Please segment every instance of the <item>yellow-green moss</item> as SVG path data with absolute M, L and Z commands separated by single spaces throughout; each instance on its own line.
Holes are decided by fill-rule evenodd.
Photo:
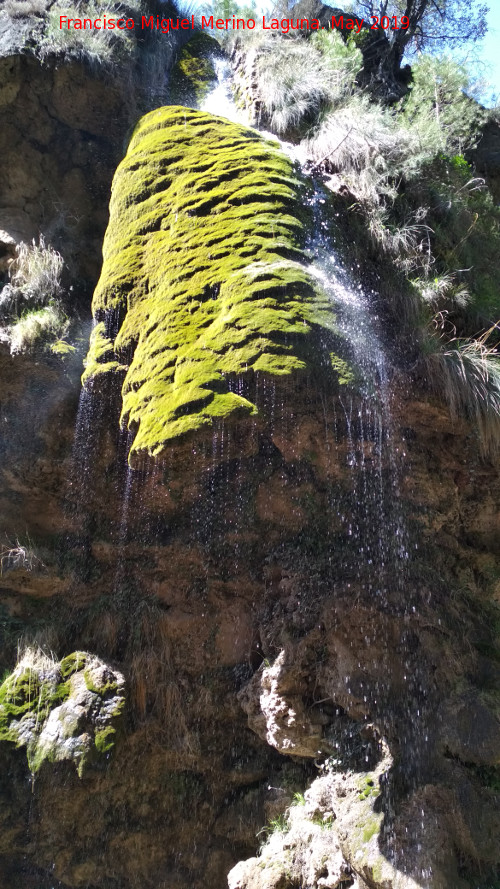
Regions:
M 62 659 L 60 663 L 51 662 L 43 656 L 33 659 L 33 666 L 24 659 L 20 661 L 11 674 L 7 675 L 0 686 L 0 741 L 7 741 L 19 747 L 26 747 L 29 769 L 36 774 L 44 761 L 55 762 L 65 759 L 73 760 L 80 776 L 87 764 L 113 748 L 116 738 L 117 721 L 122 714 L 124 703 L 122 677 L 109 671 L 103 674 L 106 678 L 96 685 L 96 670 L 86 669 L 90 657 L 86 652 L 77 651 Z M 93 696 L 83 704 L 87 709 L 87 720 L 83 733 L 81 725 L 81 682 L 75 683 L 82 671 L 86 686 Z M 50 720 L 60 723 L 60 731 L 54 734 L 53 728 L 45 732 Z M 70 703 L 76 687 L 76 698 Z M 92 662 L 95 669 L 95 657 Z
M 108 753 L 114 748 L 116 737 L 116 728 L 109 726 L 97 732 L 96 731 L 94 741 L 97 752 L 101 754 Z
M 5 678 L 0 688 L 0 741 L 5 740 L 18 743 L 18 734 L 16 730 L 11 728 L 11 723 L 18 723 L 24 718 L 32 716 L 38 725 L 44 722 L 52 708 L 60 704 L 69 697 L 70 690 L 68 681 L 60 681 L 60 674 L 43 682 L 38 672 L 30 667 L 22 669 L 17 669 Z
M 85 376 L 86 381 L 127 366 L 123 390 L 122 421 L 137 430 L 132 451 L 158 454 L 169 440 L 212 424 L 215 418 L 255 414 L 258 408 L 230 382 L 254 372 L 282 376 L 307 370 L 313 363 L 318 343 L 334 322 L 329 302 L 306 271 L 302 250 L 304 210 L 301 205 L 301 188 L 292 166 L 277 145 L 249 129 L 192 109 L 175 106 L 152 111 L 138 123 L 126 156 L 115 175 L 110 206 L 110 221 L 103 248 L 104 264 L 92 305 L 96 319 Z
M 361 800 L 379 796 L 380 791 L 378 782 L 370 773 L 367 777 L 360 781 L 359 786 L 359 799 Z
M 173 103 L 194 104 L 200 103 L 212 86 L 217 77 L 212 60 L 214 56 L 221 55 L 221 48 L 215 39 L 204 33 L 199 33 L 194 35 L 182 49 L 170 76 L 170 99 Z
M 330 356 L 329 355 L 332 368 L 336 372 L 338 379 L 339 385 L 347 385 L 352 383 L 356 380 L 356 375 L 355 371 L 347 361 L 331 351 Z
M 90 346 L 83 376 L 83 381 L 89 378 L 95 378 L 98 374 L 114 372 L 120 370 L 126 370 L 126 368 L 120 366 L 118 362 L 114 359 L 113 344 L 109 337 L 106 336 L 104 322 L 100 322 L 93 328 L 90 338 Z

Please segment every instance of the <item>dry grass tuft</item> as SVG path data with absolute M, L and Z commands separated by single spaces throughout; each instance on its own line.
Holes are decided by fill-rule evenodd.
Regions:
M 488 348 L 487 341 L 493 332 L 500 329 L 498 324 L 475 339 L 462 340 L 453 337 L 444 344 L 435 334 L 430 336 L 426 344 L 428 353 L 423 360 L 428 381 L 432 389 L 447 402 L 453 417 L 465 416 L 474 421 L 478 432 L 479 443 L 482 454 L 487 457 L 495 457 L 500 450 L 500 357 L 495 346 Z
M 23 18 L 35 15 L 41 15 L 46 11 L 49 4 L 49 0 L 6 0 L 3 7 L 5 12 L 12 18 Z
M 29 571 L 39 570 L 45 567 L 44 563 L 37 553 L 28 535 L 24 543 L 17 537 L 13 542 L 6 538 L 7 542 L 4 544 L 0 544 L 0 574 L 4 574 L 7 570 L 14 570 L 23 569 Z

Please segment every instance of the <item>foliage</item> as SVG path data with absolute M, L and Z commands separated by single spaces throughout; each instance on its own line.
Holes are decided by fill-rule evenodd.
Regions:
M 61 280 L 64 263 L 61 255 L 45 242 L 41 235 L 38 244 L 34 240 L 30 245 L 22 242 L 17 246 L 17 255 L 10 267 L 10 283 L 4 286 L 0 294 L 0 315 L 9 339 L 12 353 L 29 352 L 39 348 L 48 348 L 59 354 L 72 348 L 70 344 L 62 342 L 69 329 L 69 321 L 62 305 L 63 291 Z
M 41 306 L 61 295 L 61 276 L 64 264 L 61 255 L 50 246 L 46 244 L 44 238 L 40 236 L 38 245 L 34 240 L 30 245 L 22 242 L 18 245 L 16 258 L 10 268 L 11 292 L 11 299 L 18 301 L 16 307 L 19 312 L 19 301 L 24 300 L 29 302 L 30 306 Z
M 133 52 L 135 45 L 132 29 L 103 29 L 87 28 L 77 29 L 60 26 L 60 16 L 65 16 L 69 19 L 98 19 L 105 15 L 109 18 L 118 18 L 129 12 L 132 18 L 135 11 L 140 11 L 140 0 L 127 0 L 126 5 L 114 0 L 78 0 L 74 3 L 58 0 L 49 10 L 44 33 L 39 41 L 38 53 L 42 59 L 54 53 L 63 53 L 68 56 L 85 59 L 99 65 L 108 65 Z
M 475 42 L 483 37 L 486 31 L 487 5 L 477 0 L 357 0 L 354 5 L 355 10 L 372 22 L 370 16 L 377 16 L 379 23 L 383 16 L 397 16 L 400 24 L 401 16 L 407 16 L 407 29 L 400 27 L 396 30 L 385 30 L 391 41 L 396 65 L 400 62 L 406 50 L 440 49 L 450 41 L 462 45 L 467 41 Z
M 399 323 L 418 331 L 423 352 L 419 366 L 431 388 L 446 399 L 453 414 L 465 414 L 476 422 L 482 451 L 491 454 L 498 431 L 498 319 L 500 315 L 500 214 L 482 180 L 477 178 L 463 155 L 475 145 L 485 114 L 467 94 L 468 78 L 465 69 L 448 58 L 420 57 L 414 67 L 412 85 L 407 97 L 391 108 L 373 100 L 355 84 L 361 56 L 336 33 L 321 32 L 308 41 L 283 41 L 278 44 L 274 69 L 264 43 L 258 64 L 259 88 L 272 128 L 300 139 L 302 151 L 316 169 L 323 168 L 328 176 L 327 185 L 334 191 L 351 194 L 364 219 L 368 234 L 378 251 L 391 258 L 393 265 L 411 279 L 412 287 L 402 287 L 398 310 Z M 490 338 L 488 348 L 484 342 L 485 328 Z
M 256 18 L 257 14 L 257 5 L 256 0 L 243 4 L 236 2 L 236 0 L 211 0 L 211 2 L 205 2 L 197 9 L 198 19 L 202 16 L 212 16 L 216 19 L 221 19 L 226 20 L 232 18 L 233 16 L 246 19 L 251 18 Z
M 329 98 L 329 84 L 327 76 L 326 66 L 322 64 L 320 55 L 310 43 L 294 41 L 288 42 L 271 37 L 260 45 L 257 61 L 257 73 L 259 85 L 259 95 L 273 130 L 280 134 L 284 134 L 292 128 L 300 130 L 310 125 L 327 103 Z
M 281 134 L 292 128 L 304 131 L 318 120 L 325 110 L 338 104 L 353 92 L 355 79 L 362 65 L 361 53 L 353 43 L 345 43 L 337 32 L 320 31 L 308 41 L 278 39 L 274 36 L 260 42 L 257 60 L 257 73 L 259 84 L 259 96 L 274 130 Z
M 116 720 L 121 715 L 124 699 L 121 694 L 123 685 L 106 681 L 109 672 L 98 659 L 84 652 L 74 652 L 59 663 L 52 653 L 32 645 L 19 650 L 17 663 L 13 671 L 5 676 L 0 687 L 0 740 L 26 747 L 29 767 L 34 775 L 46 759 L 52 762 L 68 759 L 74 761 L 80 777 L 87 762 L 99 755 L 108 754 L 116 741 Z M 82 732 L 81 708 L 84 704 L 81 695 L 81 681 L 76 681 L 75 710 L 69 707 L 58 709 L 70 699 L 75 689 L 76 675 L 85 667 L 85 674 L 94 669 L 94 674 L 105 678 L 97 687 L 90 682 L 93 699 L 86 702 L 88 719 Z M 61 725 L 59 732 L 44 731 L 54 712 Z
M 466 415 L 472 419 L 478 432 L 481 451 L 487 455 L 496 455 L 500 447 L 500 356 L 496 350 L 495 345 L 488 347 L 488 337 L 493 331 L 488 331 L 478 338 L 465 340 L 454 339 L 446 341 L 444 345 L 434 335 L 427 338 L 427 353 L 424 360 L 429 383 L 434 390 L 445 398 L 453 416 Z
M 465 94 L 470 79 L 465 69 L 449 58 L 443 57 L 421 56 L 412 69 L 412 82 L 409 94 L 401 103 L 402 120 L 418 136 L 419 152 L 412 162 L 417 173 L 423 163 L 442 153 L 449 156 L 461 155 L 475 144 L 484 115 L 478 105 Z M 407 159 L 406 173 L 411 173 L 410 158 Z
M 199 105 L 217 79 L 212 57 L 220 54 L 220 48 L 218 43 L 206 33 L 200 33 L 194 35 L 182 49 L 176 64 L 171 73 L 169 88 L 169 99 L 172 104 Z
M 13 18 L 23 18 L 32 15 L 40 15 L 45 12 L 48 4 L 48 0 L 5 0 L 4 7 L 4 11 Z
M 59 341 L 67 334 L 69 327 L 69 321 L 57 305 L 51 305 L 44 308 L 26 311 L 21 317 L 10 326 L 9 331 L 11 350 L 12 354 L 30 352 L 38 348 L 46 346 L 50 347 L 53 341 Z
M 286 833 L 289 828 L 289 819 L 286 814 L 279 814 L 276 818 L 270 819 L 266 825 L 258 831 L 257 836 L 261 838 L 261 849 L 269 840 L 272 835 L 278 833 Z
M 26 540 L 22 542 L 18 536 L 14 541 L 7 539 L 5 544 L 0 544 L 0 576 L 9 570 L 23 569 L 29 571 L 34 571 L 44 567 L 44 564 L 37 551 L 34 547 L 28 534 Z

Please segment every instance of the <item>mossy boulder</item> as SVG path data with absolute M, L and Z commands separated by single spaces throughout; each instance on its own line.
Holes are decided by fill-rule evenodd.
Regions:
M 170 100 L 175 104 L 180 103 L 190 105 L 199 104 L 208 93 L 217 79 L 217 75 L 214 65 L 214 59 L 223 55 L 220 45 L 214 38 L 205 33 L 197 33 L 183 46 L 170 77 Z
M 303 249 L 305 224 L 304 190 L 292 164 L 277 145 L 252 130 L 196 110 L 173 105 L 150 113 L 139 121 L 125 157 L 115 175 L 110 206 L 110 220 L 103 247 L 104 264 L 92 305 L 96 322 L 83 381 L 88 385 L 99 377 L 124 373 L 122 396 L 122 423 L 135 431 L 131 454 L 159 454 L 168 442 L 210 426 L 219 418 L 239 418 L 259 412 L 251 389 L 256 375 L 278 378 L 304 373 L 324 362 L 335 373 L 329 358 L 335 328 L 331 304 L 307 270 Z
M 5 678 L 0 688 L 0 741 L 7 741 L 27 748 L 28 763 L 32 772 L 37 772 L 45 760 L 52 762 L 67 760 L 75 762 L 80 777 L 87 763 L 112 750 L 124 703 L 124 678 L 95 657 L 85 652 L 75 652 L 57 663 L 39 652 L 27 652 L 21 659 L 12 673 Z

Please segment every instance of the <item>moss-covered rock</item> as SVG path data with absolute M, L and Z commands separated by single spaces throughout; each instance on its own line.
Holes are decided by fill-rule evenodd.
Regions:
M 306 269 L 303 252 L 304 218 L 301 184 L 280 148 L 254 131 L 192 109 L 177 106 L 158 109 L 141 119 L 131 140 L 129 149 L 115 176 L 110 207 L 110 221 L 103 248 L 104 265 L 92 306 L 97 322 L 83 379 L 88 383 L 99 375 L 112 374 L 124 367 L 122 422 L 136 431 L 132 452 L 159 453 L 170 440 L 211 425 L 217 418 L 238 417 L 257 413 L 250 383 L 254 373 L 282 376 L 303 372 L 318 364 L 318 348 L 324 352 L 331 373 L 327 344 L 334 321 L 330 304 Z
M 213 61 L 215 57 L 222 55 L 221 47 L 215 39 L 206 33 L 197 33 L 185 44 L 173 69 L 170 80 L 170 100 L 175 104 L 199 104 L 207 94 L 217 79 Z
M 45 760 L 52 762 L 67 760 L 75 762 L 80 777 L 86 764 L 97 756 L 109 753 L 114 745 L 118 723 L 124 704 L 124 678 L 95 657 L 85 652 L 75 652 L 57 663 L 38 652 L 27 651 L 12 673 L 5 678 L 0 688 L 0 741 L 7 741 L 27 748 L 28 763 L 32 772 L 37 772 Z

